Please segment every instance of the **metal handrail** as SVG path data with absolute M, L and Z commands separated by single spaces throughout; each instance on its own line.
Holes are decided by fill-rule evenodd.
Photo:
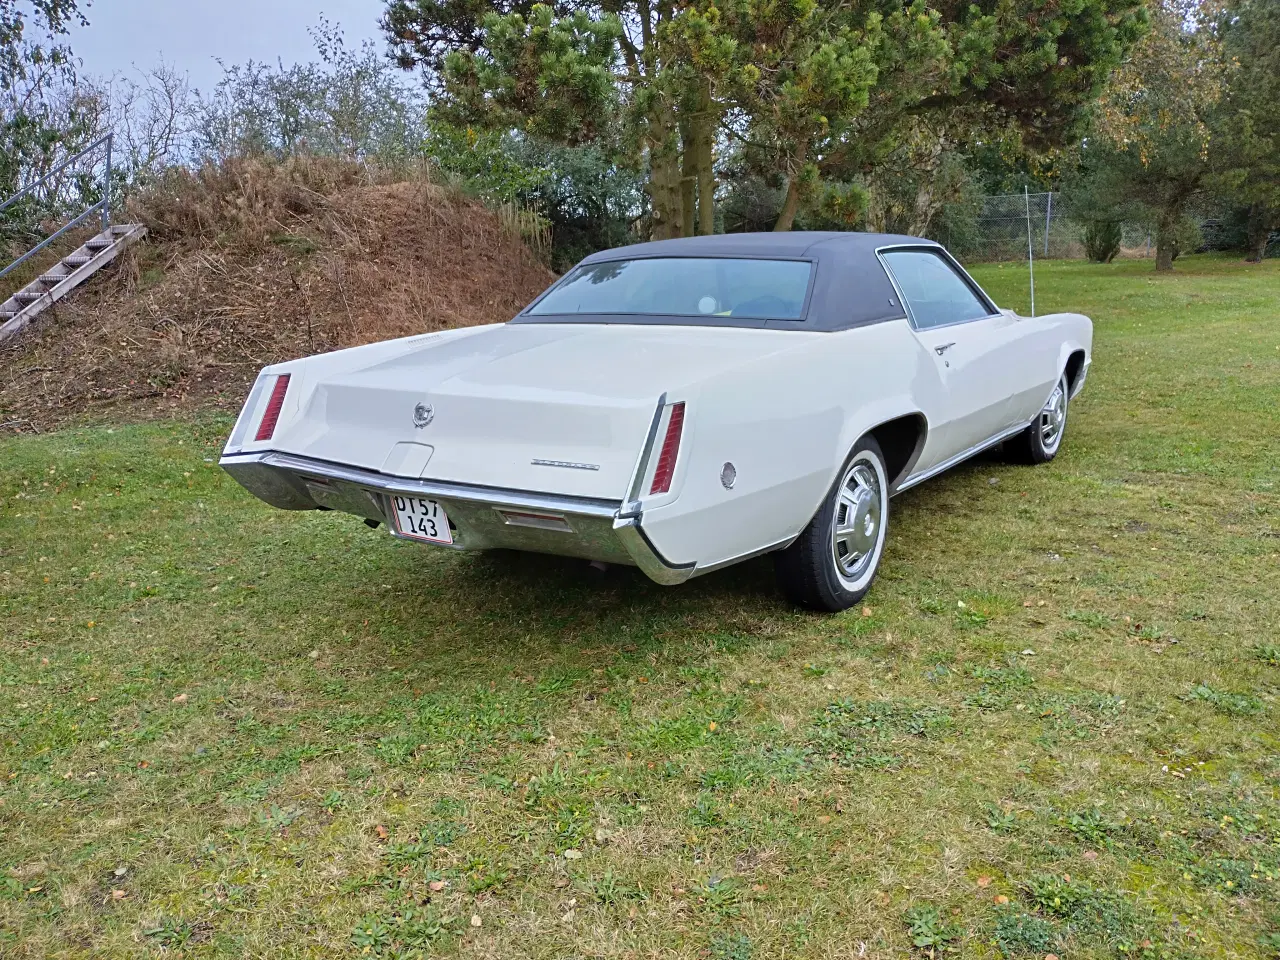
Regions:
M 111 207 L 110 201 L 114 133 L 107 133 L 75 155 L 60 163 L 39 180 L 29 185 L 0 204 L 0 213 L 49 182 L 56 176 L 105 144 L 106 148 L 106 162 L 103 177 L 103 199 L 90 206 L 53 234 L 0 271 L 0 278 L 4 277 L 38 253 L 46 248 L 67 232 L 73 229 L 95 214 L 100 212 L 102 232 L 110 228 Z

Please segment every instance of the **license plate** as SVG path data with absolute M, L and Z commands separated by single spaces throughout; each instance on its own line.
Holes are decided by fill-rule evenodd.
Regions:
M 453 540 L 446 511 L 440 504 L 433 500 L 410 496 L 394 495 L 390 498 L 396 532 L 405 537 L 430 542 L 452 544 Z

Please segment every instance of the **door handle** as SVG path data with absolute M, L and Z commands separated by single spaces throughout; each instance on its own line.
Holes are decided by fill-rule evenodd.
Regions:
M 933 347 L 938 356 L 941 356 L 946 353 L 946 352 L 957 344 L 954 342 L 944 344 Z

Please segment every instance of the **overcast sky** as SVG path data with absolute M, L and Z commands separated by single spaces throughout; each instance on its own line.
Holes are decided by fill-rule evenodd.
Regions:
M 221 75 L 216 58 L 233 64 L 251 59 L 272 62 L 282 59 L 286 65 L 314 59 L 313 47 L 307 28 L 317 25 L 321 14 L 342 26 L 349 46 L 355 47 L 366 38 L 384 45 L 377 25 L 385 0 L 96 0 L 86 10 L 91 25 L 74 30 L 71 39 L 73 51 L 83 60 L 86 73 L 103 76 L 155 66 L 162 58 L 188 74 L 192 85 L 207 91 Z

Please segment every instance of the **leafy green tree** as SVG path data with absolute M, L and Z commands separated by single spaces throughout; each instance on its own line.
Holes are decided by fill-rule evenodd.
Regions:
M 436 122 L 428 131 L 427 148 L 436 167 L 463 189 L 497 205 L 509 204 L 542 218 L 550 232 L 552 269 L 565 269 L 590 253 L 632 241 L 645 216 L 643 184 L 638 173 L 615 164 L 595 146 L 567 147 L 517 133 L 461 129 Z
M 1280 230 L 1280 3 L 1275 0 L 1236 0 L 1227 7 L 1221 24 L 1225 48 L 1235 67 L 1229 79 L 1219 122 L 1219 143 L 1224 162 L 1219 178 L 1227 195 L 1247 208 L 1248 260 L 1261 262 L 1272 230 Z
M 306 153 L 355 160 L 371 160 L 392 165 L 424 156 L 425 95 L 405 82 L 403 76 L 370 41 L 358 48 L 347 47 L 341 29 L 323 18 L 311 32 L 318 61 L 287 66 L 252 62 L 227 66 L 214 88 L 196 98 L 190 132 L 191 150 L 195 160 L 217 162 L 232 156 L 256 155 L 282 157 Z
M 829 181 L 846 183 L 886 162 L 907 126 L 943 120 L 967 137 L 975 130 L 1015 128 L 1036 148 L 1062 140 L 1144 28 L 1142 0 L 916 0 L 906 5 L 885 0 L 687 0 L 610 0 L 517 6 L 491 0 L 389 0 L 383 24 L 402 64 L 421 64 L 442 89 L 441 114 L 453 122 L 520 130 L 565 143 L 593 142 L 610 155 L 646 171 L 653 235 L 674 236 L 714 230 L 717 160 L 731 149 L 755 176 L 786 182 L 775 227 L 788 230 L 807 201 L 827 195 Z
M 65 41 L 69 26 L 75 23 L 88 23 L 80 8 L 89 4 L 80 0 L 0 0 L 0 84 L 6 86 L 29 80 L 35 75 L 70 64 L 70 50 Z M 31 26 L 45 35 L 33 41 L 29 36 Z
M 1096 213 L 1085 220 L 1108 221 L 1147 217 L 1155 223 L 1157 241 L 1156 270 L 1170 270 L 1181 247 L 1186 245 L 1188 208 L 1195 199 L 1205 194 L 1214 172 L 1214 128 L 1230 74 L 1219 31 L 1212 28 L 1212 10 L 1200 0 L 1151 0 L 1151 29 L 1117 73 L 1102 102 L 1095 133 L 1084 148 L 1085 190 Z
M 76 152 L 93 131 L 93 116 L 99 112 L 93 98 L 79 88 L 66 35 L 71 24 L 84 21 L 78 0 L 0 0 L 0 199 L 8 198 L 22 187 L 47 175 L 66 155 Z M 68 193 L 80 194 L 84 185 L 70 178 L 4 212 L 0 233 L 12 237 L 33 237 L 40 219 L 57 214 Z
M 511 137 L 508 155 L 525 166 L 539 168 L 546 173 L 535 185 L 520 192 L 517 201 L 525 207 L 538 211 L 548 222 L 551 232 L 553 269 L 564 270 L 594 251 L 633 242 L 637 237 L 636 229 L 643 228 L 646 209 L 643 180 L 637 172 L 615 164 L 595 146 L 565 147 L 521 137 Z

